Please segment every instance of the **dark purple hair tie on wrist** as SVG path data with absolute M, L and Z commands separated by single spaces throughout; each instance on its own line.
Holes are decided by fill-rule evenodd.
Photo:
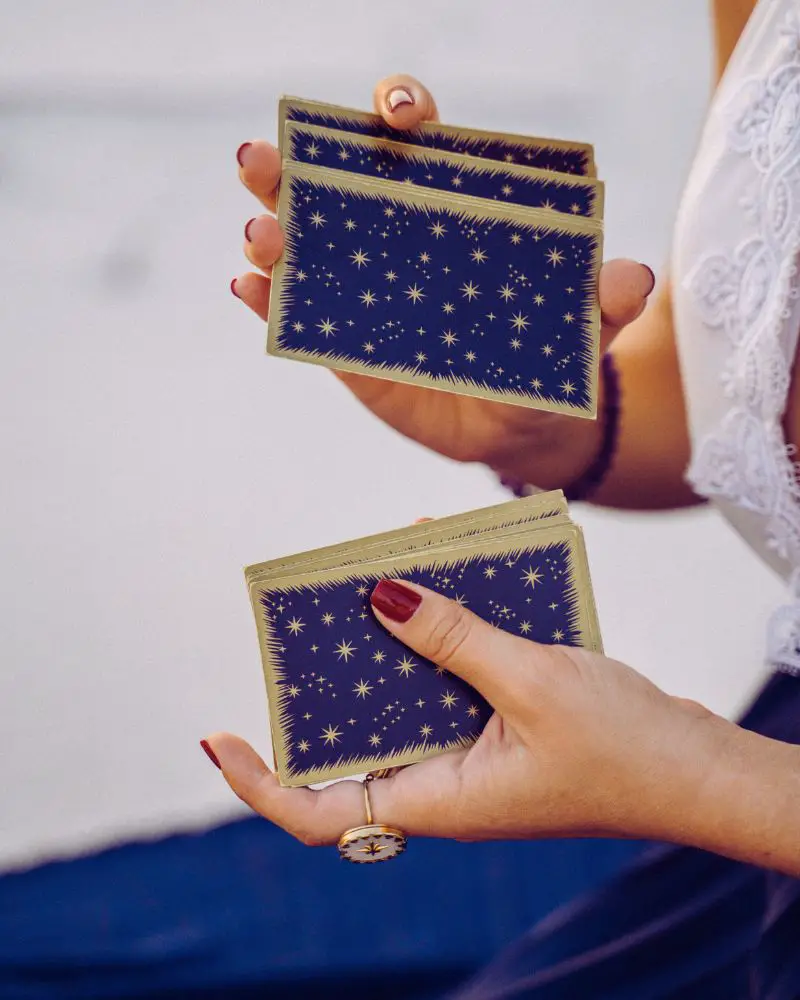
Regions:
M 606 352 L 601 359 L 600 376 L 603 384 L 604 398 L 601 417 L 602 421 L 602 437 L 599 450 L 589 467 L 575 480 L 564 488 L 565 498 L 571 503 L 589 499 L 607 476 L 611 468 L 617 448 L 619 428 L 620 404 L 620 390 L 618 374 L 612 353 Z M 534 486 L 500 475 L 500 484 L 520 498 L 539 492 Z

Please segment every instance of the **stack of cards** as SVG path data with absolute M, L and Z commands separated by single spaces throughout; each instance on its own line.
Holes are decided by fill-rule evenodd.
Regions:
M 412 581 L 448 596 L 501 630 L 546 644 L 562 643 L 598 651 L 602 649 L 582 534 L 570 519 L 562 492 L 553 492 L 248 567 L 246 575 L 256 620 L 267 687 L 274 759 L 281 785 L 300 786 L 408 764 L 475 742 L 492 712 L 488 703 L 464 681 L 415 654 L 384 629 L 373 614 L 369 598 L 378 581 L 388 578 Z
M 589 418 L 596 416 L 599 348 L 598 272 L 602 254 L 603 185 L 596 178 L 592 147 L 584 144 L 495 133 L 427 123 L 410 132 L 394 131 L 377 115 L 286 97 L 280 103 L 279 122 L 283 167 L 277 214 L 286 238 L 284 254 L 273 270 L 268 345 L 271 354 L 414 385 Z

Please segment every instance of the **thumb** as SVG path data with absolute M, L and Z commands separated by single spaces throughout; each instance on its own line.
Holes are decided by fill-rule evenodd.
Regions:
M 438 121 L 438 111 L 434 99 L 426 87 L 413 77 L 406 74 L 395 74 L 380 81 L 376 86 L 373 93 L 373 101 L 376 112 L 381 115 L 388 124 L 396 129 L 409 130 L 415 128 L 421 121 Z
M 624 259 L 617 259 L 605 263 L 601 268 L 598 281 L 598 293 L 601 312 L 601 353 L 605 353 L 619 332 L 641 315 L 654 288 L 656 281 L 654 273 L 647 265 Z
M 370 597 L 372 609 L 383 626 L 417 653 L 461 678 L 478 691 L 502 715 L 512 715 L 522 693 L 536 686 L 548 648 L 510 634 L 489 624 L 456 602 L 428 589 L 406 581 L 384 580 L 377 585 Z

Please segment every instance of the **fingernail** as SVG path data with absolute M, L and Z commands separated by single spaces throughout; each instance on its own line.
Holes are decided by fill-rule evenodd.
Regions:
M 415 105 L 415 100 L 412 94 L 404 88 L 394 88 L 388 95 L 386 101 L 389 112 L 392 113 L 399 107 L 406 104 L 411 105 Z
M 400 623 L 405 623 L 411 618 L 421 603 L 422 598 L 417 592 L 394 581 L 386 580 L 380 582 L 371 594 L 370 600 L 373 607 L 392 621 Z
M 246 225 L 244 229 L 244 234 L 247 242 L 251 242 L 250 229 L 253 223 L 258 220 L 254 217 L 249 220 Z
M 240 145 L 236 153 L 236 158 L 238 162 L 240 167 L 244 167 L 244 155 L 248 149 L 252 146 L 252 142 L 248 141 Z
M 218 759 L 209 744 L 206 740 L 201 740 L 200 745 L 208 757 L 217 768 L 221 770 L 221 766 Z
M 230 283 L 230 289 L 232 293 L 235 297 L 240 298 L 237 291 L 236 286 L 238 278 L 233 278 Z
M 647 270 L 650 276 L 652 282 L 650 287 L 646 293 L 646 296 L 649 296 L 655 287 L 656 283 L 656 276 L 652 269 L 647 265 L 643 264 L 642 266 Z

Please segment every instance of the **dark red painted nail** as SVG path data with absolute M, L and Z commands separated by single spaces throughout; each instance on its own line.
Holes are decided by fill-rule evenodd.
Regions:
M 656 283 L 656 276 L 652 269 L 647 265 L 643 264 L 642 266 L 645 267 L 649 274 L 652 282 L 650 287 L 646 294 L 646 295 L 650 295 L 655 287 Z
M 250 230 L 253 223 L 258 220 L 254 217 L 249 220 L 246 225 L 244 230 L 244 234 L 247 241 L 251 243 Z
M 206 740 L 201 740 L 200 745 L 208 757 L 217 768 L 221 770 L 221 766 L 218 759 L 209 744 Z
M 373 591 L 370 598 L 373 607 L 389 619 L 399 623 L 405 623 L 414 615 L 422 600 L 421 595 L 415 591 L 394 581 L 386 580 L 380 582 Z
M 243 158 L 246 151 L 248 149 L 252 146 L 252 142 L 248 142 L 241 144 L 236 153 L 236 158 L 238 162 L 240 167 L 244 166 Z
M 233 278 L 230 283 L 230 289 L 232 293 L 235 297 L 240 298 L 237 291 L 236 286 L 238 278 Z

